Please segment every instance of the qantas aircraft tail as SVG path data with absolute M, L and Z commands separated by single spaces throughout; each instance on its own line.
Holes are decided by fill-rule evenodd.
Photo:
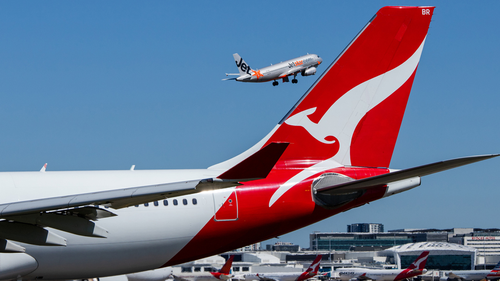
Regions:
M 325 71 L 291 110 L 265 138 L 248 151 L 230 160 L 212 167 L 221 169 L 229 168 L 265 146 L 274 143 L 290 143 L 281 159 L 287 162 L 288 166 L 299 163 L 301 167 L 314 164 L 329 159 L 342 165 L 372 167 L 388 167 L 390 162 L 407 102 L 430 24 L 434 7 L 383 7 L 376 14 L 330 66 Z M 241 74 L 245 71 L 244 67 L 249 67 L 238 54 L 233 54 Z
M 305 271 L 298 277 L 296 281 L 301 281 L 306 280 L 313 277 L 317 275 L 319 270 L 320 264 L 322 257 L 322 255 L 318 255 L 311 264 L 306 271 Z
M 263 178 L 251 175 L 251 171 L 262 167 L 254 163 L 265 163 L 272 168 L 274 164 L 281 168 L 301 170 L 307 169 L 312 170 L 341 167 L 385 168 L 389 167 L 408 99 L 424 45 L 433 13 L 435 7 L 383 7 L 376 14 L 295 105 L 265 138 L 244 153 L 209 168 L 225 171 L 219 179 Z M 342 192 L 353 192 L 402 180 L 413 178 L 405 187 L 388 191 L 388 196 L 419 185 L 420 181 L 418 177 L 497 156 L 487 155 L 444 161 L 381 176 L 345 184 L 354 186 L 345 187 Z M 315 188 L 318 193 L 330 193 L 331 185 L 319 185 Z M 270 202 L 270 207 L 278 196 L 289 188 L 284 185 Z M 241 58 L 235 54 L 236 63 L 247 66 Z
M 211 272 L 212 276 L 217 279 L 222 280 L 228 280 L 234 277 L 231 273 L 231 268 L 234 257 L 234 255 L 231 255 L 221 269 L 217 272 Z
M 219 273 L 226 274 L 230 274 L 231 272 L 231 268 L 234 257 L 234 255 L 231 255 L 228 259 L 224 265 L 219 271 Z
M 425 267 L 429 254 L 429 251 L 425 251 L 421 253 L 415 260 L 407 269 L 412 270 L 414 270 L 423 271 Z

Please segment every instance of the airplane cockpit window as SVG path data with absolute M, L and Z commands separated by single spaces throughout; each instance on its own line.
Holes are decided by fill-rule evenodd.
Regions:
M 173 205 L 177 206 L 178 204 L 178 203 L 177 199 L 174 199 L 173 201 Z
M 164 206 L 168 206 L 168 200 L 163 200 L 163 204 Z
M 188 203 L 187 199 L 183 199 L 183 205 L 187 205 Z

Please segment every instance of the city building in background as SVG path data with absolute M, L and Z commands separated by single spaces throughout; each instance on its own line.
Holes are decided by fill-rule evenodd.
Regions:
M 266 250 L 269 251 L 281 251 L 296 252 L 300 251 L 300 246 L 289 242 L 277 242 L 273 245 L 266 245 Z
M 348 233 L 353 232 L 374 233 L 384 232 L 384 228 L 383 224 L 377 223 L 355 223 L 357 224 L 353 224 L 347 225 L 347 231 Z

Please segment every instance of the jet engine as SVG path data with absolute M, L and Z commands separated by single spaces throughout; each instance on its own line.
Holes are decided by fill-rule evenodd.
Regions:
M 0 280 L 9 279 L 16 279 L 20 276 L 26 275 L 34 271 L 38 267 L 38 263 L 34 258 L 29 255 L 25 253 L 0 253 Z
M 317 69 L 315 68 L 317 67 L 311 67 L 309 68 L 308 68 L 302 71 L 301 74 L 303 76 L 308 76 L 313 75 L 315 74 Z

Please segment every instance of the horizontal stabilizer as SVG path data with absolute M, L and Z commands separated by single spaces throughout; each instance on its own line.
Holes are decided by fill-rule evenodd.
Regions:
M 317 186 L 316 189 L 317 193 L 326 194 L 334 194 L 349 191 L 363 190 L 370 187 L 384 185 L 389 183 L 416 177 L 421 177 L 472 163 L 499 156 L 500 154 L 495 154 L 491 155 L 486 155 L 474 156 L 452 159 L 407 169 L 397 171 L 386 174 L 344 183 L 332 186 Z
M 223 81 L 231 80 L 235 80 L 238 78 L 234 77 L 232 78 L 227 78 L 221 80 Z
M 229 180 L 233 180 L 246 181 L 266 178 L 269 173 L 289 145 L 289 143 L 270 143 L 270 144 L 258 151 L 241 162 L 219 176 L 218 179 Z

